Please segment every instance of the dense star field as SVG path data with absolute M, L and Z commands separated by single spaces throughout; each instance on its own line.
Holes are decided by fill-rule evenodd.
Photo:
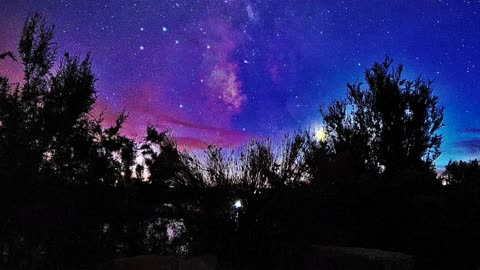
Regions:
M 55 30 L 60 55 L 67 51 L 84 55 L 91 50 L 93 57 L 93 67 L 98 79 L 97 83 L 98 97 L 96 112 L 105 111 L 107 123 L 112 121 L 123 109 L 130 114 L 124 133 L 142 139 L 146 125 L 152 124 L 160 128 L 171 128 L 180 144 L 193 149 L 203 148 L 207 143 L 216 143 L 222 146 L 236 146 L 247 141 L 253 136 L 277 138 L 287 132 L 306 128 L 319 129 L 321 124 L 319 106 L 329 104 L 333 99 L 343 97 L 346 91 L 346 83 L 363 80 L 365 69 L 389 55 L 398 63 L 405 64 L 405 77 L 412 79 L 419 74 L 434 81 L 433 87 L 445 108 L 444 144 L 436 167 L 441 168 L 451 159 L 468 159 L 477 157 L 480 152 L 480 1 L 421 0 L 417 1 L 317 1 L 272 1 L 236 0 L 162 1 L 154 0 L 122 1 L 88 0 L 82 1 L 2 0 L 0 6 L 0 51 L 15 50 L 22 26 L 27 15 L 39 11 L 57 26 Z M 0 61 L 0 73 L 20 81 L 22 66 L 9 61 Z

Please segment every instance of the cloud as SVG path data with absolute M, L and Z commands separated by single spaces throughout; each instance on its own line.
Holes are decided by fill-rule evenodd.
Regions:
M 161 130 L 170 129 L 172 132 L 178 144 L 184 148 L 198 149 L 202 149 L 211 144 L 215 144 L 222 147 L 235 147 L 243 144 L 249 141 L 254 135 L 244 131 L 208 125 L 188 120 L 186 115 L 179 115 L 175 118 L 166 112 L 161 112 L 158 107 L 146 106 L 141 106 L 134 102 L 133 106 L 127 106 L 125 109 L 129 116 L 121 133 L 141 141 L 146 131 L 146 126 L 152 125 Z M 103 110 L 104 114 L 104 126 L 110 126 L 114 124 L 119 112 L 117 112 L 105 102 L 98 101 L 94 111 L 94 116 L 98 116 Z
M 205 149 L 209 144 L 206 142 L 205 141 L 190 137 L 175 137 L 175 140 L 180 149 L 192 150 L 201 149 Z
M 475 134 L 480 133 L 480 128 L 468 128 L 464 129 L 464 132 L 467 133 L 471 133 Z
M 182 141 L 187 146 L 195 148 L 204 148 L 209 144 L 215 144 L 222 147 L 235 147 L 245 143 L 255 136 L 246 132 L 232 129 L 228 129 L 210 126 L 208 125 L 203 125 L 182 121 L 166 115 L 162 115 L 158 120 L 161 127 L 173 129 L 172 131 L 176 138 L 182 139 Z M 181 137 L 185 135 L 190 137 Z M 181 144 L 178 140 L 177 143 Z
M 475 138 L 473 139 L 463 140 L 456 143 L 456 146 L 460 147 L 461 149 L 469 154 L 480 154 L 480 138 Z
M 480 138 L 467 138 L 469 139 L 465 139 L 455 142 L 455 146 L 459 148 L 462 152 L 472 155 L 476 154 L 480 154 Z M 467 128 L 463 129 L 463 133 L 472 134 L 468 136 L 471 136 L 480 135 L 480 128 Z

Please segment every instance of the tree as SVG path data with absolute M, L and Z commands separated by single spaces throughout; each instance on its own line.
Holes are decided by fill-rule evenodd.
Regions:
M 347 84 L 349 90 L 346 99 L 335 102 L 326 109 L 322 109 L 323 120 L 333 150 L 336 154 L 349 153 L 352 157 L 353 162 L 352 166 L 360 172 L 375 173 L 384 172 L 390 174 L 406 169 L 426 171 L 432 170 L 434 161 L 440 154 L 439 148 L 443 137 L 436 132 L 443 126 L 443 107 L 438 105 L 438 98 L 432 94 L 432 82 L 419 77 L 413 81 L 409 81 L 402 78 L 403 65 L 391 68 L 393 61 L 387 57 L 383 63 L 376 63 L 366 71 L 366 80 L 368 88 L 362 90 L 362 83 Z
M 59 262 L 76 263 L 67 261 L 79 257 L 82 262 L 91 259 L 85 254 L 87 241 L 97 239 L 105 215 L 99 214 L 108 199 L 97 195 L 102 191 L 106 198 L 111 187 L 130 181 L 135 151 L 133 141 L 119 134 L 127 115 L 122 113 L 112 127 L 106 128 L 102 126 L 103 118 L 95 119 L 91 113 L 96 100 L 95 77 L 91 68 L 91 60 L 88 54 L 84 59 L 66 54 L 61 59 L 56 73 L 52 67 L 57 61 L 56 46 L 54 40 L 53 26 L 49 26 L 43 17 L 37 14 L 26 19 L 18 47 L 18 57 L 9 52 L 0 54 L 0 60 L 9 57 L 23 65 L 24 80 L 17 84 L 10 83 L 7 78 L 0 76 L 0 179 L 2 183 L 0 194 L 2 215 L 0 223 L 4 225 L 0 231 L 0 245 L 8 251 L 7 261 L 18 269 L 58 268 Z
M 236 177 L 235 176 L 235 168 L 234 151 L 230 151 L 228 154 L 220 147 L 213 145 L 209 145 L 205 151 L 206 161 L 205 163 L 206 181 L 209 185 L 217 187 L 224 187 L 228 188 L 235 184 Z
M 177 187 L 200 188 L 205 187 L 205 182 L 201 173 L 200 164 L 196 158 L 184 151 L 179 150 L 174 139 L 168 133 L 168 131 L 163 132 L 159 132 L 152 126 L 148 126 L 147 131 L 146 141 L 141 147 L 142 153 L 145 159 L 145 164 L 150 172 L 149 179 L 150 183 L 165 187 Z
M 465 161 L 450 161 L 445 168 L 445 172 L 443 174 L 446 184 L 467 184 L 471 186 L 479 186 L 478 180 L 480 177 L 480 163 L 476 158 L 475 160 L 471 160 L 467 162 Z
M 34 181 L 47 177 L 55 177 L 65 181 L 80 183 L 102 182 L 115 185 L 121 174 L 130 179 L 134 153 L 132 141 L 119 133 L 126 118 L 125 114 L 120 115 L 115 126 L 107 129 L 102 128 L 102 118 L 96 120 L 92 118 L 91 112 L 96 101 L 95 77 L 91 69 L 91 60 L 89 54 L 82 60 L 77 56 L 65 54 L 55 74 L 52 69 L 56 59 L 56 46 L 54 42 L 54 27 L 47 24 L 44 18 L 37 14 L 26 20 L 18 47 L 18 51 L 24 71 L 24 83 L 13 87 L 5 77 L 0 79 L 0 156 L 0 168 L 7 179 L 15 179 L 16 184 Z M 10 52 L 4 56 L 15 57 Z M 114 158 L 117 153 L 121 158 Z

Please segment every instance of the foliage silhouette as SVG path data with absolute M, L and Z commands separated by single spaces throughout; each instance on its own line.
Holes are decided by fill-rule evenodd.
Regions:
M 18 263 L 22 268 L 47 267 L 51 261 L 62 261 L 61 257 L 72 258 L 64 252 L 78 252 L 87 241 L 94 239 L 91 234 L 99 221 L 97 217 L 81 220 L 88 215 L 86 211 L 92 205 L 79 197 L 83 192 L 81 187 L 73 188 L 72 184 L 113 186 L 118 185 L 123 179 L 118 176 L 124 174 L 126 178 L 130 177 L 130 168 L 133 158 L 133 141 L 118 133 L 126 117 L 123 113 L 117 121 L 116 126 L 107 129 L 103 128 L 101 119 L 95 120 L 90 116 L 96 99 L 95 79 L 91 69 L 91 62 L 88 54 L 84 60 L 65 54 L 55 74 L 52 70 L 56 57 L 56 48 L 53 39 L 53 27 L 47 25 L 45 21 L 39 14 L 28 18 L 24 26 L 18 49 L 19 57 L 24 68 L 24 79 L 21 84 L 11 85 L 6 78 L 1 77 L 0 106 L 0 173 L 5 190 L 2 194 L 5 204 L 7 215 L 1 218 L 5 229 L 2 234 L 7 240 L 7 251 L 12 257 L 11 261 Z M 64 231 L 63 226 L 71 226 L 70 229 L 82 235 L 84 239 L 68 240 L 70 234 Z M 48 231 L 61 232 L 54 241 Z M 61 250 L 72 245 L 78 249 Z M 86 208 L 74 206 L 82 203 Z M 116 158 L 116 153 L 121 153 L 120 158 Z M 79 222 L 85 226 L 79 226 L 74 223 Z M 51 200 L 57 197 L 59 201 Z M 23 257 L 14 254 L 24 254 Z
M 181 187 L 200 188 L 204 185 L 202 177 L 199 169 L 199 165 L 198 161 L 187 153 L 179 150 L 173 138 L 166 132 L 158 132 L 154 127 L 150 126 L 147 129 L 146 143 L 141 146 L 142 152 L 145 158 L 145 163 L 150 173 L 149 180 L 152 184 L 159 185 L 166 187 Z
M 8 57 L 15 61 L 16 61 L 16 59 L 12 52 L 10 51 L 6 51 L 8 52 L 0 53 L 0 60 L 6 59 Z
M 431 81 L 425 81 L 420 77 L 413 81 L 409 81 L 402 78 L 403 65 L 391 69 L 393 61 L 387 57 L 383 63 L 375 63 L 366 73 L 367 89 L 361 90 L 362 83 L 348 84 L 349 91 L 347 99 L 335 102 L 326 109 L 322 110 L 325 126 L 335 152 L 342 153 L 350 153 L 356 163 L 355 167 L 360 172 L 378 173 L 384 171 L 389 175 L 405 169 L 424 170 L 433 170 L 433 161 L 440 155 L 439 148 L 443 137 L 436 132 L 443 126 L 443 108 L 438 105 L 438 97 L 432 95 Z
M 467 162 L 463 161 L 450 161 L 447 165 L 443 174 L 445 182 L 445 184 L 453 185 L 457 185 L 461 184 L 464 185 L 468 185 L 472 187 L 475 185 L 479 185 L 478 180 L 480 177 L 480 163 L 476 158 L 475 160 L 471 160 Z

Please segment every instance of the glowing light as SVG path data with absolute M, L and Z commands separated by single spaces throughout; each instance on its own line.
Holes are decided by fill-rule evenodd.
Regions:
M 236 200 L 238 201 L 235 201 L 234 205 L 235 209 L 236 207 L 237 209 L 242 207 L 242 204 L 240 200 Z
M 315 139 L 320 142 L 325 142 L 327 140 L 328 134 L 326 132 L 323 128 L 318 129 L 315 133 Z

